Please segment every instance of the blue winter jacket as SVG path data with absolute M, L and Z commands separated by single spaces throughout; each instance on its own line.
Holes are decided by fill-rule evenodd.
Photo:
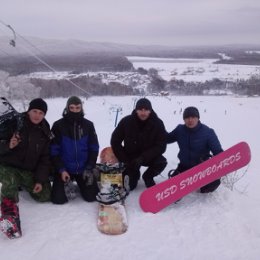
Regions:
M 82 117 L 81 120 L 72 122 L 66 117 L 57 121 L 53 124 L 52 131 L 54 135 L 54 138 L 51 145 L 51 154 L 54 165 L 57 171 L 60 173 L 65 170 L 71 174 L 81 174 L 86 169 L 93 169 L 95 166 L 99 150 L 99 145 L 94 126 L 92 122 Z
M 198 125 L 194 128 L 189 128 L 184 125 L 179 125 L 171 132 L 167 134 L 167 144 L 177 142 L 179 147 L 179 151 L 178 156 L 180 163 L 183 168 L 188 169 L 211 157 L 210 152 L 215 155 L 223 151 L 223 150 L 217 136 L 214 131 L 214 130 L 203 124 L 199 121 Z

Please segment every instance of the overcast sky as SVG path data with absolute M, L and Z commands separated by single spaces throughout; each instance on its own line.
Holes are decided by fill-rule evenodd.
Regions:
M 197 45 L 241 43 L 255 43 L 260 44 L 260 0 L 92 0 L 1 0 L 0 21 L 11 25 L 21 36 L 35 36 L 43 38 L 66 39 L 78 39 L 90 41 L 138 44 L 183 45 Z M 6 35 L 6 31 L 0 22 L 0 36 Z

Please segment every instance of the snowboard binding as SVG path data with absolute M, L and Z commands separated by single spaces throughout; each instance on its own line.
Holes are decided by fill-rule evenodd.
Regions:
M 118 202 L 122 202 L 122 204 L 129 193 L 130 189 L 129 184 L 129 177 L 126 175 L 124 178 L 124 187 L 120 187 L 119 185 L 115 184 L 110 184 L 104 185 L 101 189 L 101 190 L 96 197 L 96 200 L 101 203 L 107 205 L 109 205 Z

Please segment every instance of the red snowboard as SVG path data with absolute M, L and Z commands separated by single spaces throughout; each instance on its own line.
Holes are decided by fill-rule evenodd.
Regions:
M 215 180 L 218 179 L 227 174 L 237 170 L 245 166 L 250 162 L 251 156 L 250 148 L 246 142 L 240 142 L 223 152 L 200 164 L 176 176 L 147 189 L 140 195 L 139 202 L 141 207 L 144 212 L 149 212 L 156 213 L 193 191 L 198 189 Z

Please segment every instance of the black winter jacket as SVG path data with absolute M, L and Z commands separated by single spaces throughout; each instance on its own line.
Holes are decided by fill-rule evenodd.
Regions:
M 63 118 L 57 121 L 53 124 L 52 131 L 54 135 L 54 138 L 51 145 L 51 154 L 53 162 L 57 172 L 60 173 L 65 170 L 72 174 L 82 174 L 85 169 L 92 169 L 95 167 L 97 158 L 99 151 L 99 145 L 97 136 L 95 131 L 94 124 L 90 121 L 82 117 L 77 120 L 73 120 L 66 114 Z
M 138 157 L 142 157 L 144 165 L 149 165 L 152 161 L 152 160 L 161 155 L 165 152 L 166 148 L 166 131 L 163 123 L 161 119 L 159 119 L 153 109 L 148 120 L 142 121 L 138 118 L 135 109 L 131 115 L 125 117 L 121 120 L 116 128 L 112 134 L 111 141 L 111 145 L 114 152 L 116 156 L 121 162 L 128 163 L 134 159 Z
M 7 136 L 6 140 L 1 140 L 0 149 L 0 164 L 17 168 L 30 171 L 34 173 L 34 179 L 35 183 L 43 183 L 47 181 L 49 176 L 50 170 L 50 163 L 49 148 L 51 137 L 50 127 L 47 121 L 44 119 L 40 124 L 36 125 L 31 122 L 26 112 L 22 114 L 22 121 L 23 126 L 19 132 L 19 136 L 21 137 L 21 142 L 14 149 L 9 149 L 9 142 L 14 133 L 14 129 L 10 128 L 10 130 Z

